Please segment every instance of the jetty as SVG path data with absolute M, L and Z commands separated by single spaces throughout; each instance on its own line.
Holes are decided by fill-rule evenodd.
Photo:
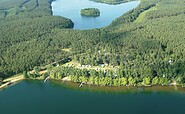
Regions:
M 82 87 L 84 83 L 83 81 L 79 86 L 80 87 Z
M 49 76 L 45 78 L 44 82 L 46 82 L 49 78 Z

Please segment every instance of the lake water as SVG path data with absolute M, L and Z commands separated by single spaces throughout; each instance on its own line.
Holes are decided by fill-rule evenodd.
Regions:
M 81 29 L 79 30 L 88 29 L 99 28 L 107 26 L 115 19 L 122 15 L 126 12 L 138 6 L 140 2 L 139 1 L 135 1 L 124 3 L 117 5 L 110 5 L 102 3 L 99 3 L 87 0 L 57 0 L 51 3 L 52 7 L 53 15 L 61 16 L 66 17 L 70 19 L 74 22 L 74 29 Z M 99 17 L 89 17 L 81 16 L 80 14 L 80 10 L 84 8 L 97 8 L 99 9 L 101 13 Z
M 147 88 L 132 88 L 130 89 L 126 88 L 100 87 L 93 87 L 85 86 L 81 88 L 77 88 L 79 84 L 65 84 L 63 83 L 61 84 L 50 82 L 43 83 L 43 81 L 23 81 L 13 86 L 9 87 L 3 91 L 0 91 L 0 113 L 3 114 L 185 114 L 184 105 L 185 107 L 185 91 L 183 88 L 167 87 L 163 87 L 156 89 L 151 88 L 153 87 Z

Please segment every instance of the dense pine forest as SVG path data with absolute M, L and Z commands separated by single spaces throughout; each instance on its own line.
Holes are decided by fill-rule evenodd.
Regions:
M 154 84 L 168 84 L 174 82 L 181 84 L 185 84 L 185 6 L 185 0 L 142 0 L 139 6 L 113 21 L 111 25 L 100 29 L 84 30 L 74 30 L 72 21 L 63 17 L 56 16 L 52 16 L 51 5 L 52 1 L 44 0 L 0 0 L 0 77 L 5 78 L 24 71 L 32 70 L 36 66 L 44 66 L 57 61 L 65 60 L 65 62 L 59 63 L 59 66 L 49 65 L 47 75 L 51 75 L 51 78 L 60 79 L 67 76 L 71 76 L 72 81 L 89 83 L 99 85 L 113 85 L 115 86 L 141 84 L 147 85 Z M 27 77 L 32 78 L 40 75 L 26 74 Z M 71 61 L 71 64 L 65 63 Z

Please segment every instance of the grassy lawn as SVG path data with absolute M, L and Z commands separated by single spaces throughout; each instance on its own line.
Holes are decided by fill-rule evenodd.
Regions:
M 61 66 L 75 66 L 75 67 L 80 65 L 81 64 L 77 62 L 73 60 L 71 61 L 66 63 Z

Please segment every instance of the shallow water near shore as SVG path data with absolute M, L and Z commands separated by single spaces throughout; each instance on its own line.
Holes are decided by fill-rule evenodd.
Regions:
M 85 85 L 80 88 L 78 83 L 65 82 L 53 81 L 49 81 L 45 83 L 42 81 L 23 81 L 2 91 L 0 91 L 0 105 L 2 114 L 14 114 L 12 113 L 21 114 L 49 114 L 53 113 L 56 114 L 60 113 L 67 114 L 81 114 L 85 113 L 92 114 L 114 114 L 112 113 L 141 114 L 147 113 L 154 114 L 158 113 L 169 114 L 176 113 L 180 114 L 184 114 L 185 110 L 183 110 L 185 103 L 185 89 L 183 88 L 171 86 L 159 87 L 111 87 L 91 86 Z

